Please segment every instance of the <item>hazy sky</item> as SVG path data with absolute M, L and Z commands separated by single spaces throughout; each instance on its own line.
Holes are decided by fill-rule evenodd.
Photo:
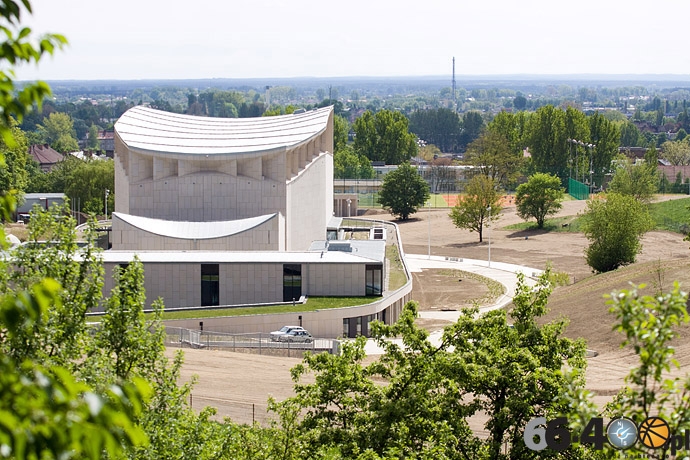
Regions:
M 690 0 L 623 0 L 581 0 L 566 2 L 554 0 L 348 0 L 344 1 L 302 0 L 157 0 L 32 0 L 34 15 L 24 21 L 37 32 L 54 32 L 66 35 L 71 45 L 39 65 L 19 68 L 19 79 L 139 79 L 368 76 L 451 75 L 452 57 L 456 58 L 456 75 L 597 73 L 604 74 L 683 74 L 690 80 L 690 54 L 687 49 Z

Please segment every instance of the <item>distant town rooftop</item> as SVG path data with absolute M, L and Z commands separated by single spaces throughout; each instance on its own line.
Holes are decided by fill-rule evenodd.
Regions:
M 115 129 L 122 140 L 130 149 L 146 154 L 147 152 L 192 155 L 225 155 L 255 153 L 288 148 L 307 142 L 327 129 L 329 117 L 332 112 L 332 106 L 289 115 L 253 118 L 215 118 L 178 114 L 161 111 L 142 106 L 136 106 L 124 113 L 115 125 Z

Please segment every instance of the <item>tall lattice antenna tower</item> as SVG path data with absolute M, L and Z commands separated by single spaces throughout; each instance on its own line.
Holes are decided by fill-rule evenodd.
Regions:
M 452 96 L 454 104 L 456 104 L 456 89 L 455 68 L 455 57 L 453 57 L 452 62 Z

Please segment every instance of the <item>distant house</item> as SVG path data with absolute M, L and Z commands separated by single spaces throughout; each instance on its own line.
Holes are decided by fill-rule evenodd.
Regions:
M 626 155 L 626 157 L 632 160 L 644 159 L 648 149 L 645 147 L 619 147 L 619 153 Z
M 104 151 L 107 157 L 113 158 L 114 152 L 114 138 L 115 140 L 114 130 L 98 130 L 98 139 L 100 147 L 100 150 Z M 85 138 L 80 142 L 80 146 L 84 149 L 88 146 L 89 134 L 87 131 Z
M 29 154 L 33 160 L 38 163 L 42 171 L 47 172 L 64 159 L 64 156 L 60 153 L 51 148 L 48 144 L 44 144 L 40 145 L 36 144 L 29 147 Z
M 114 130 L 99 130 L 98 135 L 101 150 L 105 151 L 107 157 L 113 158 L 114 154 L 115 146 L 115 141 Z

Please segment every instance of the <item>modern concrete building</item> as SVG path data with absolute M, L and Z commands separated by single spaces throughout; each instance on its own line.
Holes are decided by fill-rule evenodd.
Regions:
M 305 296 L 350 296 L 383 295 L 385 288 L 385 241 L 327 242 L 327 235 L 337 235 L 341 220 L 333 217 L 333 111 L 330 107 L 277 117 L 225 119 L 174 114 L 139 106 L 128 110 L 115 124 L 115 211 L 112 218 L 111 249 L 104 256 L 106 272 L 111 275 L 115 267 L 129 263 L 136 254 L 143 261 L 148 299 L 163 297 L 167 308 L 248 305 L 296 302 Z M 353 317 L 361 324 L 361 317 L 396 320 L 404 298 L 359 311 L 349 309 L 325 312 L 311 327 L 312 334 L 324 336 L 337 336 L 348 330 Z M 254 322 L 244 319 L 235 321 L 240 329 L 254 331 L 275 327 L 273 321 Z M 105 291 L 112 289 L 112 276 L 107 276 Z

